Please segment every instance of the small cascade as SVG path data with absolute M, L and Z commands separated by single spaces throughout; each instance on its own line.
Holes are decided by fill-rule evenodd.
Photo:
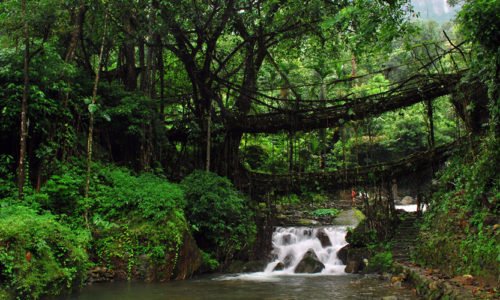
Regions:
M 273 249 L 271 254 L 273 258 L 266 268 L 264 273 L 271 274 L 284 274 L 305 273 L 299 270 L 303 266 L 298 266 L 305 257 L 312 257 L 309 262 L 313 261 L 321 270 L 319 273 L 317 270 L 306 273 L 311 273 L 328 274 L 332 275 L 337 274 L 344 274 L 344 270 L 345 266 L 337 256 L 338 251 L 347 244 L 345 237 L 347 230 L 347 226 L 328 226 L 315 228 L 305 227 L 277 227 L 274 232 L 272 238 Z

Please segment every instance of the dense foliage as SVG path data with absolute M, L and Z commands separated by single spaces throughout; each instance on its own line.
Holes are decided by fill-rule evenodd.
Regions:
M 128 278 L 136 277 L 145 261 L 161 267 L 170 276 L 186 240 L 196 239 L 207 268 L 214 270 L 244 256 L 256 238 L 255 219 L 269 217 L 276 205 L 306 207 L 323 204 L 330 199 L 317 181 L 309 186 L 301 183 L 284 193 L 273 188 L 256 198 L 262 210 L 236 189 L 253 188 L 249 172 L 292 174 L 300 180 L 305 172 L 344 172 L 396 162 L 456 141 L 469 144 L 469 148 L 456 147 L 457 155 L 440 174 L 438 186 L 426 218 L 425 239 L 420 250 L 441 261 L 421 260 L 422 265 L 449 265 L 451 273 L 468 272 L 494 276 L 498 261 L 498 221 L 491 221 L 498 213 L 498 137 L 500 133 L 500 95 L 499 0 L 449 0 L 463 6 L 455 21 L 444 23 L 418 20 L 409 0 L 303 1 L 256 1 L 250 0 L 176 1 L 0 0 L 0 217 L 0 297 L 10 291 L 20 298 L 38 298 L 81 283 L 88 268 L 106 266 Z M 351 233 L 354 244 L 377 244 L 383 230 L 386 237 L 395 208 L 382 193 L 391 179 L 368 174 L 374 185 L 362 187 L 363 191 L 376 190 L 378 195 L 366 200 L 368 220 L 363 222 L 363 234 Z M 312 217 L 335 217 L 337 209 L 320 209 L 309 212 Z M 422 90 L 430 82 L 435 89 L 447 89 L 436 98 L 423 100 L 432 91 Z M 393 259 L 385 252 L 374 259 L 384 269 Z M 316 127 L 302 127 L 308 118 Z M 438 167 L 435 161 L 427 181 Z
M 494 280 L 499 277 L 500 251 L 500 235 L 498 229 L 498 213 L 500 209 L 500 175 L 497 170 L 500 162 L 500 145 L 497 139 L 489 137 L 482 141 L 476 149 L 471 150 L 467 156 L 460 155 L 451 159 L 447 166 L 439 175 L 439 184 L 434 192 L 431 204 L 431 210 L 425 214 L 425 220 L 417 261 L 433 267 L 442 269 L 452 275 L 463 274 L 472 274 L 486 277 Z
M 252 245 L 255 238 L 256 228 L 252 216 L 253 215 L 246 198 L 236 190 L 227 178 L 220 177 L 212 173 L 199 171 L 195 171 L 184 179 L 181 184 L 185 192 L 186 204 L 186 215 L 193 229 L 195 237 L 202 248 L 206 248 L 210 252 L 223 263 L 227 263 L 233 256 L 238 251 Z
M 13 292 L 21 299 L 37 299 L 46 294 L 56 295 L 69 288 L 81 286 L 85 278 L 89 262 L 87 252 L 90 240 L 90 233 L 84 229 L 75 230 L 62 223 L 53 215 L 48 213 L 40 214 L 30 208 L 23 206 L 7 206 L 0 208 L 0 283 L 1 281 L 0 292 Z

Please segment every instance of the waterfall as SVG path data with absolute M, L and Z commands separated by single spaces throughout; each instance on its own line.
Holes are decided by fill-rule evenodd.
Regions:
M 280 275 L 281 274 L 294 274 L 298 265 L 306 253 L 313 251 L 319 261 L 325 266 L 320 274 L 344 274 L 344 270 L 345 266 L 337 256 L 338 251 L 347 244 L 345 238 L 347 226 L 328 226 L 315 228 L 307 227 L 277 227 L 274 232 L 272 238 L 272 243 L 273 249 L 271 253 L 272 261 L 267 266 L 263 273 Z M 279 271 L 274 269 L 281 269 Z

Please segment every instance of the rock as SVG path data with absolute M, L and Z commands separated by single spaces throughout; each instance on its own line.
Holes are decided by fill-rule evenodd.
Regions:
M 311 226 L 319 224 L 319 222 L 318 221 L 309 219 L 302 218 L 297 221 L 298 225 L 305 226 Z
M 324 229 L 319 229 L 316 235 L 316 236 L 320 241 L 323 248 L 325 248 L 331 246 L 332 246 L 332 244 L 329 238 Z
M 310 249 L 304 254 L 304 255 L 300 262 L 299 263 L 296 267 L 294 271 L 296 273 L 318 273 L 322 271 L 325 267 L 323 263 L 320 262 L 314 250 Z
M 364 247 L 354 247 L 351 245 L 346 245 L 337 252 L 337 256 L 342 262 L 342 263 L 346 265 L 346 273 L 349 270 L 354 270 L 348 273 L 356 273 L 365 269 L 368 264 L 368 260 L 371 256 L 371 253 L 369 249 Z
M 463 280 L 462 283 L 465 285 L 473 285 L 474 283 L 474 277 L 472 275 L 468 274 L 462 276 Z
M 358 273 L 360 270 L 360 262 L 356 260 L 349 260 L 346 265 L 346 267 L 344 271 L 347 273 Z
M 337 252 L 337 257 L 341 260 L 343 264 L 347 264 L 347 262 L 348 252 L 351 247 L 350 245 L 347 245 L 343 247 L 338 251 Z
M 293 256 L 292 254 L 288 254 L 284 259 L 283 262 L 285 266 L 285 268 L 288 268 L 291 264 L 293 260 Z
M 277 265 L 276 263 L 276 265 L 273 269 L 273 271 L 280 271 L 284 269 L 285 268 L 285 264 L 284 263 L 280 261 L 280 263 L 279 261 Z
M 380 280 L 389 281 L 391 278 L 390 274 L 386 272 L 382 273 L 379 277 Z
M 416 203 L 414 199 L 410 196 L 406 196 L 399 202 L 403 205 L 407 205 L 414 204 Z
M 115 275 L 113 270 L 108 269 L 105 267 L 96 266 L 88 271 L 87 283 L 91 284 L 93 283 L 106 282 L 113 281 Z
M 399 299 L 395 296 L 386 296 L 381 299 L 383 300 L 397 300 Z
M 291 240 L 292 236 L 291 234 L 286 234 L 282 236 L 282 244 L 285 245 L 289 245 L 291 244 Z
M 256 272 L 263 271 L 265 268 L 267 264 L 268 263 L 264 260 L 251 260 L 253 261 L 246 262 L 243 267 L 243 272 Z
M 235 273 L 242 273 L 244 268 L 245 262 L 240 260 L 233 260 L 229 265 L 224 271 L 226 273 L 234 274 Z M 211 270 L 204 270 L 202 271 L 208 272 Z
M 135 268 L 134 277 L 143 280 L 147 282 L 150 282 L 155 280 L 155 271 L 154 264 L 152 260 L 148 255 L 144 254 L 143 254 L 138 257 Z
M 202 263 L 202 259 L 201 252 L 191 234 L 186 230 L 183 235 L 183 242 L 178 254 L 178 259 L 175 265 L 174 274 L 174 278 L 177 280 L 183 280 L 191 277 L 200 267 Z
M 392 277 L 391 278 L 391 283 L 393 284 L 397 282 L 402 282 L 403 280 L 403 278 L 399 276 L 394 276 Z

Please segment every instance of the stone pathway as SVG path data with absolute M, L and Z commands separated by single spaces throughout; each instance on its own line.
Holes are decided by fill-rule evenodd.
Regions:
M 392 249 L 393 259 L 398 262 L 410 262 L 412 252 L 415 247 L 417 241 L 419 230 L 418 223 L 418 218 L 416 213 L 411 213 L 407 212 L 402 215 L 403 219 L 399 225 L 394 236 L 391 241 L 392 243 Z

